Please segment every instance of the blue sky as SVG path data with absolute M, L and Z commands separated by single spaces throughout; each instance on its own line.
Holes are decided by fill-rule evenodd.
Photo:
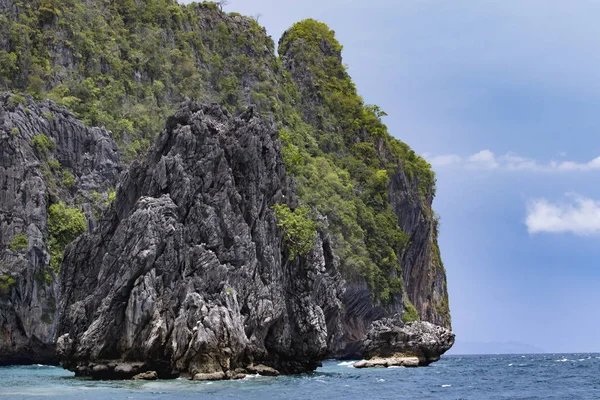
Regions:
M 600 187 L 594 183 L 600 171 L 600 101 L 600 26 L 597 22 L 600 3 L 592 1 L 552 2 L 534 0 L 404 1 L 307 0 L 303 1 L 259 0 L 230 0 L 225 10 L 256 16 L 276 41 L 290 24 L 308 17 L 328 23 L 344 46 L 343 58 L 365 102 L 378 104 L 390 115 L 384 119 L 393 135 L 406 142 L 431 162 L 438 176 L 438 192 L 434 207 L 442 218 L 440 244 L 448 275 L 451 311 L 458 342 L 523 342 L 551 352 L 600 351 L 600 289 Z

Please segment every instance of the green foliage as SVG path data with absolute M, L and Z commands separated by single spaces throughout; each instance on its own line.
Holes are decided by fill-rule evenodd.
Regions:
M 40 283 L 50 285 L 53 281 L 53 279 L 52 275 L 49 270 L 45 269 L 43 269 L 36 273 L 35 276 L 36 280 Z
M 20 250 L 27 249 L 28 247 L 28 238 L 26 234 L 24 233 L 20 233 L 16 235 L 15 235 L 12 240 L 9 246 L 10 249 L 14 252 L 19 252 Z
M 19 128 L 15 127 L 14 126 L 11 130 L 11 135 L 16 136 L 19 134 Z
M 393 138 L 381 120 L 386 114 L 378 105 L 366 105 L 360 97 L 341 60 L 342 47 L 335 38 L 335 34 L 325 24 L 312 20 L 306 20 L 296 24 L 282 36 L 278 52 L 287 59 L 299 86 L 285 85 L 278 96 L 286 103 L 302 105 L 289 109 L 283 103 L 281 119 L 286 127 L 280 133 L 284 160 L 289 171 L 295 176 L 300 200 L 327 217 L 329 233 L 333 236 L 344 274 L 347 279 L 365 279 L 371 288 L 376 300 L 385 305 L 403 299 L 404 284 L 401 279 L 400 258 L 409 245 L 409 236 L 398 227 L 398 218 L 391 208 L 388 190 L 391 177 L 404 172 L 417 191 L 415 196 L 427 210 L 434 191 L 435 178 L 429 165 L 405 144 Z
M 433 304 L 435 309 L 438 314 L 438 315 L 442 316 L 445 320 L 449 322 L 450 320 L 450 314 L 449 301 L 447 291 L 446 291 L 441 299 L 437 300 L 438 299 L 434 300 Z
M 52 170 L 58 171 L 61 169 L 61 165 L 59 161 L 57 159 L 53 158 L 49 159 L 48 158 L 47 163 L 48 167 Z
M 16 284 L 16 281 L 12 276 L 8 275 L 3 275 L 1 276 L 0 277 L 0 292 L 6 294 L 12 286 Z
M 406 309 L 402 316 L 402 319 L 405 323 L 410 322 L 417 321 L 421 318 L 418 312 L 412 303 L 407 299 L 405 299 L 405 305 Z
M 310 216 L 310 209 L 305 206 L 298 207 L 292 211 L 287 204 L 276 204 L 272 206 L 277 219 L 277 225 L 282 229 L 284 240 L 289 251 L 289 259 L 294 260 L 296 256 L 304 256 L 314 247 L 316 239 L 316 223 Z
M 71 208 L 61 202 L 56 204 L 52 204 L 49 208 L 48 217 L 48 228 L 50 236 L 49 243 L 50 265 L 55 273 L 59 272 L 65 247 L 77 237 L 86 230 L 86 219 L 84 214 L 79 208 Z
M 64 172 L 63 170 L 63 176 L 62 183 L 66 188 L 70 189 L 74 188 L 75 184 L 75 178 L 72 173 L 68 172 L 70 171 L 65 170 Z
M 116 199 L 116 191 L 113 189 L 109 191 L 107 195 L 107 200 L 105 204 L 106 208 L 107 207 Z
M 32 139 L 32 145 L 41 157 L 46 157 L 49 153 L 55 149 L 55 144 L 53 140 L 44 134 L 37 134 Z
M 295 24 L 294 25 L 281 40 L 279 45 L 284 51 L 293 43 L 300 39 L 306 47 L 315 47 L 320 46 L 322 42 L 330 43 L 336 51 L 341 52 L 343 48 L 335 38 L 335 32 L 331 30 L 326 24 L 312 19 L 307 19 Z
M 179 103 L 187 97 L 205 101 L 222 101 L 234 111 L 240 111 L 253 101 L 242 86 L 242 81 L 252 85 L 267 81 L 274 55 L 274 44 L 263 29 L 250 19 L 223 13 L 215 3 L 195 3 L 180 6 L 175 0 L 114 1 L 41 0 L 33 2 L 19 2 L 4 15 L 0 16 L 0 38 L 8 47 L 0 52 L 0 87 L 28 93 L 37 98 L 48 98 L 72 111 L 87 124 L 107 127 L 118 142 L 127 162 L 142 155 Z M 26 104 L 26 99 L 18 94 L 10 99 L 10 105 Z M 64 65 L 65 58 L 74 64 L 68 71 Z M 261 102 L 273 103 L 272 99 L 261 98 Z M 56 58 L 56 49 L 60 49 L 62 55 Z
M 13 94 L 8 101 L 8 105 L 14 107 L 19 105 L 23 105 L 27 104 L 27 101 L 25 97 L 21 95 L 17 94 Z

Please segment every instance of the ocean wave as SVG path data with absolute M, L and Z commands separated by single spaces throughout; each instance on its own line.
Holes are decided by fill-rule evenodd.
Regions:
M 443 388 L 451 387 L 453 385 L 449 384 L 444 384 L 440 386 Z
M 354 367 L 354 363 L 357 361 L 344 361 L 346 362 L 341 362 L 336 365 L 341 366 Z

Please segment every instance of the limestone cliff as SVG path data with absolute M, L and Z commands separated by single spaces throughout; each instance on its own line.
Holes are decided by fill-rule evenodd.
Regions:
M 319 145 L 319 150 L 329 156 L 334 166 L 356 176 L 354 183 L 355 196 L 375 211 L 395 217 L 397 225 L 405 239 L 401 242 L 391 242 L 384 237 L 376 243 L 378 247 L 392 243 L 392 253 L 379 259 L 366 238 L 367 249 L 381 274 L 377 279 L 369 281 L 369 273 L 355 274 L 352 268 L 354 254 L 342 261 L 341 271 L 348 288 L 344 297 L 344 336 L 333 353 L 343 357 L 363 356 L 364 340 L 375 320 L 397 321 L 396 316 L 426 321 L 451 329 L 445 273 L 437 242 L 437 219 L 431 206 L 435 193 L 435 179 L 429 165 L 403 143 L 391 137 L 381 119 L 385 114 L 377 106 L 364 105 L 343 65 L 341 53 L 342 48 L 328 26 L 313 20 L 306 20 L 296 24 L 284 34 L 279 43 L 279 53 L 283 63 L 300 92 L 302 117 L 312 128 Z M 369 223 L 359 223 L 358 228 L 371 235 L 378 234 L 385 229 L 385 219 L 376 230 L 370 230 Z M 344 232 L 339 242 L 349 241 Z M 384 177 L 384 182 L 378 181 L 378 173 Z M 336 213 L 330 213 L 330 218 L 337 219 Z M 314 191 L 309 181 L 307 191 Z M 351 164 L 348 160 L 349 153 L 353 159 Z M 357 160 L 365 160 L 361 165 Z
M 85 211 L 90 229 L 95 223 L 95 209 L 99 200 L 94 198 L 115 185 L 121 169 L 116 145 L 105 130 L 86 127 L 70 113 L 57 107 L 52 102 L 34 103 L 24 98 L 4 94 L 0 96 L 0 364 L 55 362 L 54 346 L 55 316 L 58 294 L 56 282 L 58 270 L 50 269 L 48 211 L 52 204 L 63 202 Z

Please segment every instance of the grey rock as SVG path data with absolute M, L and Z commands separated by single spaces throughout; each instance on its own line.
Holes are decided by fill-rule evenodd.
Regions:
M 157 372 L 155 371 L 149 371 L 147 372 L 138 374 L 132 377 L 134 378 L 131 379 L 136 380 L 157 380 L 158 378 Z
M 249 365 L 246 369 L 249 373 L 262 375 L 265 376 L 276 376 L 280 375 L 279 371 L 278 371 L 273 368 L 260 364 L 256 365 Z
M 399 318 L 395 319 L 382 319 L 374 322 L 368 332 L 366 338 L 363 342 L 361 351 L 365 356 L 373 359 L 414 357 L 418 358 L 420 366 L 425 366 L 440 359 L 441 355 L 454 345 L 455 336 L 449 329 L 426 322 L 415 322 L 403 323 Z
M 227 379 L 227 375 L 222 371 L 218 371 L 220 372 L 204 373 L 198 373 L 193 376 L 193 380 L 198 381 L 214 381 Z
M 80 366 L 106 359 L 120 359 L 139 362 L 162 377 L 176 371 L 190 377 L 262 364 L 265 372 L 298 373 L 315 369 L 328 354 L 328 347 L 338 333 L 343 285 L 335 263 L 327 236 L 320 234 L 313 250 L 306 256 L 290 261 L 271 206 L 285 201 L 293 208 L 296 202 L 293 188 L 287 178 L 275 132 L 250 109 L 238 118 L 232 118 L 224 108 L 186 102 L 169 122 L 146 159 L 132 165 L 119 184 L 116 200 L 104 214 L 97 231 L 81 237 L 67 248 L 62 268 L 61 293 L 57 339 L 62 365 L 79 373 Z
M 10 94 L 0 94 L 0 279 L 10 277 L 12 284 L 5 290 L 0 291 L 0 331 L 4 332 L 0 337 L 0 365 L 57 362 L 54 352 L 55 313 L 58 300 L 58 287 L 55 273 L 49 269 L 47 210 L 51 203 L 61 201 L 73 205 L 77 202 L 80 207 L 88 210 L 88 224 L 91 228 L 97 223 L 89 205 L 93 192 L 103 192 L 115 186 L 121 171 L 120 160 L 116 145 L 110 138 L 109 132 L 99 128 L 88 128 L 70 113 L 50 102 L 36 103 L 28 97 L 27 104 L 9 105 Z M 52 160 L 60 162 L 60 172 L 68 171 L 74 176 L 76 184 L 74 188 L 67 188 L 60 184 L 60 177 L 51 171 L 47 161 Z M 55 145 L 45 154 L 37 150 L 33 144 L 34 137 L 45 134 Z M 27 234 L 28 244 L 26 248 L 11 250 L 11 243 L 17 234 Z
M 100 365 L 96 365 L 92 368 L 93 372 L 97 374 L 101 373 L 105 373 L 109 371 L 109 367 L 107 365 L 101 364 Z
M 405 357 L 399 356 L 401 357 L 377 358 L 366 360 L 362 360 L 353 364 L 355 368 L 359 368 L 396 367 L 417 367 L 420 365 L 420 361 L 418 357 Z

